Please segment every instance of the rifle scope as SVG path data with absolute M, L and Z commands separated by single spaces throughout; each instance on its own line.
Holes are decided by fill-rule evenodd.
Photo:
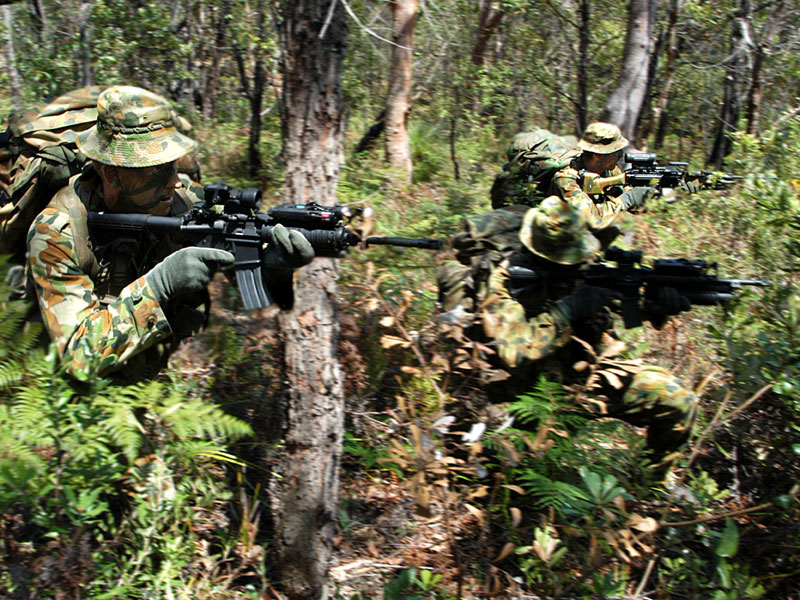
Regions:
M 223 205 L 225 213 L 233 213 L 243 211 L 249 211 L 257 209 L 261 202 L 262 198 L 262 194 L 260 190 L 252 188 L 246 189 L 237 189 L 227 185 L 224 181 L 213 184 L 208 184 L 204 186 L 204 190 L 205 200 L 207 205 Z

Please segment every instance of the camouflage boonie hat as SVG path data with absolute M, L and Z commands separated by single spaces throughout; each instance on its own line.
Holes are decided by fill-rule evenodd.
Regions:
M 77 146 L 88 158 L 108 165 L 138 168 L 170 163 L 190 152 L 197 146 L 195 142 L 177 130 L 173 117 L 174 112 L 168 101 L 162 97 L 141 88 L 130 86 L 113 86 L 99 95 L 97 103 L 97 125 L 77 138 Z
M 591 259 L 600 249 L 600 243 L 589 230 L 586 215 L 578 208 L 556 196 L 550 196 L 525 213 L 519 235 L 520 242 L 533 253 L 553 262 L 569 265 L 577 264 Z
M 596 122 L 588 125 L 577 145 L 580 149 L 600 154 L 611 154 L 624 148 L 629 144 L 628 140 L 624 138 L 618 126 L 608 123 Z

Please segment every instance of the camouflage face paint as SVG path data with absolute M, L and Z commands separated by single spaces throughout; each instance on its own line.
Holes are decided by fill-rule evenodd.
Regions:
M 174 162 L 152 167 L 138 168 L 117 168 L 118 178 L 121 192 L 114 208 L 120 212 L 133 212 L 142 213 L 149 212 L 170 199 L 179 182 Z

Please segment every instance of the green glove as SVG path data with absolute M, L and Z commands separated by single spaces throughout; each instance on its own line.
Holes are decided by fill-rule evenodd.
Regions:
M 315 256 L 314 250 L 309 241 L 299 232 L 295 230 L 289 230 L 279 223 L 271 229 L 271 240 L 263 257 L 262 264 L 266 278 L 285 279 L 290 276 L 292 271 L 310 263 Z
M 626 210 L 643 206 L 646 200 L 656 194 L 656 189 L 649 187 L 635 187 L 624 192 L 620 197 L 624 204 Z
M 168 256 L 145 275 L 145 279 L 152 289 L 157 301 L 162 305 L 166 304 L 171 298 L 187 293 L 199 291 L 206 287 L 216 271 L 222 267 L 231 266 L 234 262 L 234 256 L 229 252 L 219 249 L 196 247 L 186 247 Z
M 578 322 L 589 319 L 598 313 L 615 300 L 621 300 L 623 296 L 620 292 L 613 290 L 591 286 L 581 286 L 571 294 L 557 301 L 556 304 L 557 309 L 564 315 L 566 319 L 572 322 Z

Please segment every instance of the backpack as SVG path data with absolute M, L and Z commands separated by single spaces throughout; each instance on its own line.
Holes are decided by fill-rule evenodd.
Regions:
M 574 136 L 558 136 L 545 129 L 538 128 L 531 131 L 517 134 L 509 146 L 507 153 L 508 161 L 504 164 L 502 172 L 494 179 L 490 194 L 493 209 L 520 204 L 532 207 L 537 205 L 550 194 L 551 182 L 555 173 L 569 164 L 571 160 L 580 154 L 580 150 L 576 148 L 577 140 Z
M 456 251 L 456 260 L 445 261 L 437 270 L 437 280 L 439 300 L 444 312 L 456 309 L 460 305 L 465 311 L 474 312 L 477 307 L 480 292 L 493 266 L 523 247 L 519 237 L 524 215 L 531 207 L 520 204 L 516 204 L 468 218 L 465 223 L 465 230 L 453 238 L 452 246 Z
M 75 145 L 78 134 L 94 126 L 97 118 L 96 102 L 99 95 L 108 86 L 92 86 L 71 91 L 42 106 L 35 106 L 19 114 L 9 116 L 7 130 L 0 135 L 0 253 L 10 253 L 17 263 L 24 259 L 27 231 L 37 214 L 43 209 L 58 190 L 65 186 L 71 176 L 81 171 L 86 159 Z

